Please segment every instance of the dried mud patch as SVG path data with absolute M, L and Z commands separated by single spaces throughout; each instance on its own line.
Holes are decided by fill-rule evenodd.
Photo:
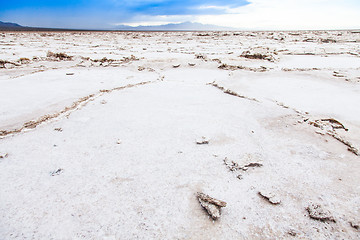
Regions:
M 239 56 L 241 57 L 249 59 L 258 60 L 264 60 L 272 62 L 275 62 L 277 59 L 277 57 L 276 57 L 278 54 L 275 50 L 271 51 L 270 48 L 258 47 L 257 47 L 241 52 L 243 53 Z
M 230 159 L 226 157 L 223 159 L 223 163 L 229 171 L 235 173 L 236 177 L 240 180 L 243 179 L 243 174 L 249 170 L 263 167 L 263 161 L 260 155 L 258 154 L 253 154 L 247 153 L 249 154 L 244 154 L 241 158 L 234 160 L 230 160 Z
M 217 69 L 228 70 L 234 71 L 237 70 L 245 70 L 255 72 L 265 72 L 269 70 L 267 67 L 262 66 L 258 68 L 257 68 L 242 66 L 229 65 L 225 63 L 223 63 L 217 67 L 219 68 Z
M 71 61 L 73 58 L 73 56 L 70 56 L 65 53 L 61 52 L 60 53 L 56 53 L 49 51 L 48 50 L 47 55 L 48 60 L 57 61 Z

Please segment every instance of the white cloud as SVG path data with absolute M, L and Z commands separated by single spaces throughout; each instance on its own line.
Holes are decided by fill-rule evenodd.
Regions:
M 203 23 L 220 25 L 246 29 L 272 29 L 276 30 L 281 29 L 341 29 L 360 28 L 360 2 L 357 0 L 249 0 L 250 4 L 236 9 L 228 9 L 228 14 L 216 15 L 201 15 L 196 17 L 196 21 Z
M 198 7 L 197 8 L 197 9 L 202 10 L 206 9 L 221 10 L 228 11 L 231 9 L 227 6 L 219 6 L 207 5 L 203 5 Z
M 131 21 L 116 23 L 111 25 L 126 25 L 134 27 L 141 26 L 154 26 L 167 24 L 174 23 L 180 23 L 188 21 L 193 21 L 195 16 L 191 15 L 158 15 L 154 16 L 144 15 L 136 15 L 132 19 L 128 19 Z

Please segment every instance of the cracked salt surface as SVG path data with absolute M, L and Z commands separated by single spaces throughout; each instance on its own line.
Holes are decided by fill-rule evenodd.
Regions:
M 316 32 L 228 32 L 210 32 L 205 36 L 191 32 L 114 33 L 106 32 L 3 33 L 6 40 L 15 43 L 5 52 L 0 52 L 0 59 L 17 64 L 3 63 L 0 73 L 0 131 L 20 128 L 27 123 L 58 112 L 79 99 L 101 91 L 101 98 L 91 98 L 81 107 L 73 109 L 70 114 L 43 122 L 32 129 L 0 138 L 0 220 L 0 239 L 30 238 L 39 239 L 103 239 L 107 238 L 120 239 L 189 239 L 285 239 L 292 237 L 303 239 L 360 239 L 359 224 L 359 157 L 349 151 L 343 143 L 329 135 L 316 134 L 320 129 L 308 124 L 309 120 L 334 119 L 349 130 L 341 129 L 339 124 L 334 125 L 338 137 L 358 148 L 360 143 L 359 80 L 358 34 L 347 31 Z M 196 192 L 202 192 L 227 202 L 218 221 L 211 221 L 196 197 Z M 240 57 L 246 51 L 253 52 L 255 43 L 263 46 L 264 53 L 275 55 L 273 61 Z M 322 207 L 335 221 L 317 221 L 308 216 L 317 216 L 308 203 L 313 202 Z M 56 54 L 62 52 L 72 57 L 68 60 L 50 59 L 46 55 L 49 50 Z M 333 76 L 335 71 L 345 77 Z M 122 91 L 109 91 L 120 87 Z M 141 82 L 152 83 L 137 86 Z M 130 84 L 133 88 L 122 88 Z

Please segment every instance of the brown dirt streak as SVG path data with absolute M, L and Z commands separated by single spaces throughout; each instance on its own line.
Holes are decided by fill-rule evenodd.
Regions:
M 250 98 L 246 96 L 242 95 L 239 94 L 229 89 L 227 89 L 221 86 L 214 82 L 210 83 L 207 84 L 215 87 L 219 89 L 225 93 L 226 94 L 227 94 L 241 98 L 242 98 L 252 101 L 259 102 L 258 100 L 254 98 Z
M 151 83 L 153 83 L 153 81 L 149 81 L 145 82 L 142 82 L 134 84 L 129 84 L 125 86 L 117 87 L 111 89 L 99 90 L 97 93 L 86 96 L 78 99 L 77 101 L 73 102 L 71 106 L 68 106 L 59 112 L 42 116 L 36 120 L 25 122 L 21 128 L 9 130 L 0 130 L 0 137 L 5 137 L 9 135 L 19 133 L 26 129 L 33 129 L 37 127 L 39 125 L 43 123 L 56 118 L 63 114 L 68 113 L 73 110 L 80 106 L 82 103 L 84 107 L 89 101 L 90 101 L 104 94 L 105 93 L 110 93 L 114 91 L 117 91 L 122 90 L 128 88 L 132 88 L 138 86 L 145 85 Z

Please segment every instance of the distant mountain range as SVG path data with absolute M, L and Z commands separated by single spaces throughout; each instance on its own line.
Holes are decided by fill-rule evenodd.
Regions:
M 116 27 L 116 30 L 135 31 L 228 31 L 235 30 L 235 29 L 227 27 L 223 27 L 214 25 L 205 24 L 190 22 L 184 22 L 182 23 L 174 24 L 170 24 L 154 26 L 141 26 L 133 27 L 126 25 L 120 25 Z
M 104 30 L 127 31 L 230 31 L 236 29 L 231 28 L 218 26 L 214 25 L 205 24 L 190 22 L 185 22 L 181 23 L 175 24 L 170 24 L 154 26 L 140 26 L 134 27 L 126 25 L 119 25 L 110 29 L 91 29 L 94 30 Z M 0 30 L 82 30 L 80 29 L 52 29 L 48 28 L 26 27 L 15 23 L 5 22 L 0 22 Z
M 8 30 L 14 29 L 14 30 L 16 29 L 20 29 L 25 28 L 27 27 L 24 27 L 18 24 L 14 23 L 6 22 L 1 22 L 0 20 L 0 29 L 6 29 L 4 30 L 10 29 Z

